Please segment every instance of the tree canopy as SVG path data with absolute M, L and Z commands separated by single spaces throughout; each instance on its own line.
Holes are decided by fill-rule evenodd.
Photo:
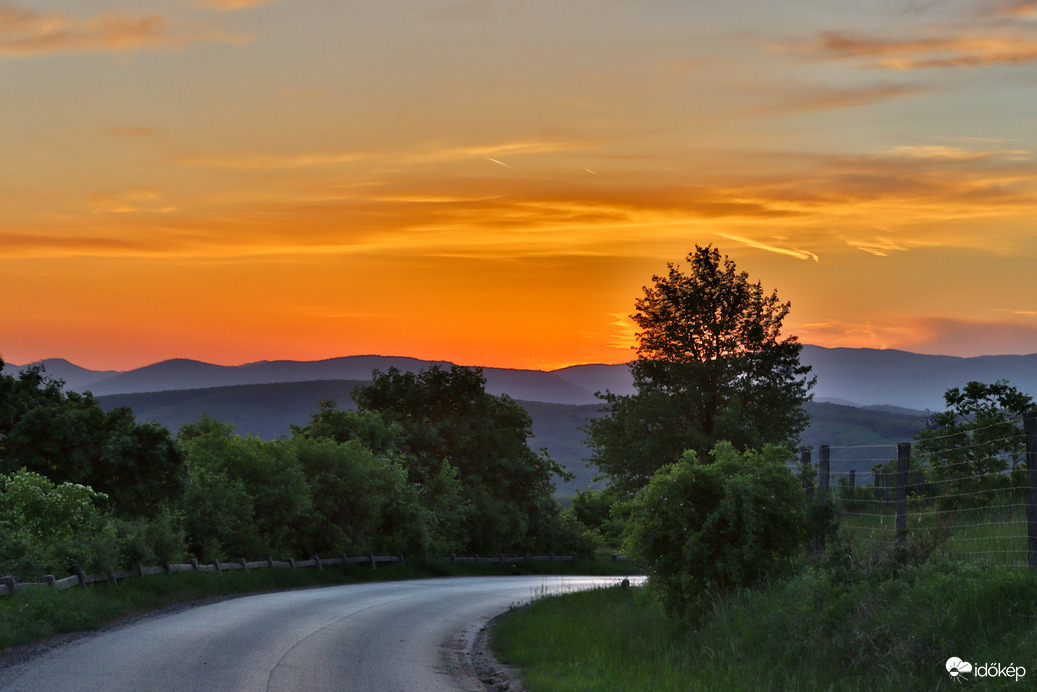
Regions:
M 1033 399 L 1005 381 L 1000 380 L 991 384 L 971 381 L 961 388 L 948 389 L 944 396 L 948 410 L 933 415 L 928 426 L 916 435 L 917 447 L 920 456 L 928 461 L 931 478 L 940 483 L 941 491 L 946 495 L 971 493 L 989 487 L 992 483 L 1009 482 L 1000 472 L 1018 467 L 1024 458 L 1025 445 L 1020 419 L 1023 413 L 1033 409 Z
M 453 366 L 447 371 L 436 366 L 416 374 L 390 369 L 386 374 L 375 370 L 373 383 L 354 390 L 353 397 L 362 412 L 377 412 L 385 422 L 401 426 L 412 480 L 423 485 L 433 482 L 447 467 L 455 470 L 468 508 L 464 525 L 465 543 L 475 552 L 494 552 L 523 545 L 531 550 L 558 509 L 552 506 L 553 474 L 565 477 L 564 470 L 543 453 L 534 452 L 527 444 L 533 433 L 529 413 L 507 396 L 495 396 L 485 391 L 485 379 L 480 369 Z
M 759 282 L 751 283 L 748 274 L 737 270 L 734 262 L 714 248 L 698 246 L 687 258 L 687 267 L 670 263 L 666 276 L 653 276 L 631 317 L 639 327 L 636 360 L 631 367 L 637 394 L 626 396 L 605 393 L 608 413 L 587 425 L 593 462 L 619 487 L 631 493 L 645 486 L 657 468 L 677 461 L 685 450 L 694 450 L 704 459 L 718 441 L 729 441 L 739 450 L 761 447 L 765 444 L 794 445 L 809 421 L 802 407 L 813 384 L 808 368 L 799 362 L 802 347 L 794 336 L 782 337 L 781 327 L 791 305 L 780 301 L 776 292 L 767 294 Z
M 168 430 L 154 423 L 137 423 L 130 409 L 122 407 L 105 412 L 90 393 L 64 392 L 61 381 L 46 377 L 41 367 L 30 367 L 17 375 L 0 375 L 0 473 L 10 473 L 22 468 L 39 473 L 57 483 L 69 482 L 86 485 L 106 495 L 116 513 L 123 516 L 136 516 L 153 513 L 157 505 L 178 499 L 184 487 L 183 459 Z

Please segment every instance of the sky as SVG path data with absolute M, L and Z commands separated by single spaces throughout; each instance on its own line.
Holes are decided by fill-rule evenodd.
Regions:
M 574 364 L 630 361 L 636 328 L 629 317 L 644 286 L 699 245 L 712 245 L 792 306 L 783 331 L 820 346 L 886 348 L 964 356 L 1037 352 L 1037 0 L 639 0 L 0 0 L 0 358 L 18 364 L 56 356 L 93 369 L 127 369 L 178 356 L 225 364 L 379 353 L 500 367 L 551 369 Z

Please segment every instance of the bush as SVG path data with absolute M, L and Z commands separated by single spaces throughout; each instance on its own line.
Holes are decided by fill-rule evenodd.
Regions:
M 22 579 L 35 579 L 45 574 L 66 575 L 77 565 L 89 570 L 108 570 L 118 562 L 118 549 L 113 517 L 99 507 L 107 498 L 87 486 L 70 483 L 56 484 L 40 474 L 23 469 L 9 475 L 0 475 L 0 535 L 4 539 L 0 544 L 0 571 L 17 575 Z
M 668 613 L 691 615 L 714 591 L 752 585 L 800 548 L 804 527 L 804 495 L 787 464 L 788 450 L 768 445 L 761 451 L 737 452 L 730 443 L 720 442 L 711 451 L 712 463 L 703 462 L 689 450 L 678 463 L 662 467 L 636 497 L 625 544 L 626 551 L 648 569 L 651 588 L 659 594 Z

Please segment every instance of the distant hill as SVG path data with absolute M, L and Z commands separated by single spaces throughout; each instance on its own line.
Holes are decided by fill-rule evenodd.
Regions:
M 1025 356 L 988 356 L 969 358 L 924 355 L 892 350 L 856 349 L 830 349 L 807 345 L 803 350 L 803 363 L 811 365 L 818 382 L 814 391 L 815 401 L 857 406 L 887 406 L 918 410 L 943 410 L 943 392 L 972 380 L 989 383 L 1002 378 L 1037 399 L 1037 354 Z M 88 371 L 61 360 L 44 360 L 48 374 L 64 379 L 70 389 L 103 395 L 223 386 L 328 380 L 370 380 L 372 369 L 387 370 L 392 366 L 407 372 L 416 372 L 434 365 L 449 366 L 447 362 L 385 356 L 353 356 L 316 361 L 266 361 L 237 366 L 224 366 L 183 359 L 170 360 L 121 373 Z M 632 393 L 633 385 L 628 365 L 591 364 L 549 371 L 484 368 L 488 391 L 494 394 L 506 393 L 516 399 L 578 405 L 596 403 L 595 392 L 608 390 L 620 394 Z M 4 371 L 16 371 L 20 366 L 7 366 Z
M 387 371 L 392 367 L 404 372 L 419 372 L 433 366 L 449 367 L 451 363 L 440 361 L 425 361 L 412 358 L 380 356 L 351 356 L 318 361 L 266 361 L 237 366 L 223 366 L 187 359 L 172 359 L 121 373 L 97 372 L 81 369 L 73 373 L 71 364 L 58 360 L 43 361 L 47 374 L 65 380 L 67 388 L 78 391 L 90 391 L 97 396 L 228 386 L 328 380 L 370 380 L 373 370 Z M 632 391 L 632 382 L 626 365 L 612 366 L 577 366 L 553 373 L 544 371 L 497 368 L 483 368 L 487 392 L 498 395 L 506 393 L 514 398 L 570 404 L 589 404 L 597 402 L 594 392 L 599 388 L 596 373 L 600 373 L 600 380 L 620 386 L 627 380 L 626 390 Z M 8 366 L 4 371 L 16 372 L 25 366 Z
M 859 405 L 889 405 L 913 409 L 944 410 L 943 394 L 950 388 L 962 386 L 971 380 L 990 383 L 1003 378 L 1025 393 L 1037 398 L 1037 354 L 1021 356 L 986 356 L 967 358 L 915 354 L 897 350 L 851 349 L 829 349 L 808 345 L 803 348 L 802 362 L 812 365 L 817 384 L 814 393 L 817 399 L 841 399 Z
M 321 401 L 332 399 L 343 408 L 355 408 L 349 393 L 364 382 L 353 380 L 319 380 L 318 381 L 249 385 L 104 396 L 98 399 L 106 410 L 120 406 L 131 407 L 139 421 L 157 421 L 175 433 L 183 424 L 195 421 L 204 413 L 234 425 L 237 433 L 270 439 L 289 434 L 291 425 L 305 425 L 318 410 Z M 803 437 L 803 444 L 817 448 L 821 443 L 833 446 L 888 445 L 908 441 L 925 423 L 925 413 L 917 411 L 894 412 L 812 402 L 806 406 L 813 422 Z M 573 482 L 558 485 L 560 494 L 570 494 L 576 490 L 602 485 L 592 481 L 598 470 L 587 466 L 584 427 L 587 421 L 601 412 L 600 404 L 577 405 L 517 400 L 531 415 L 534 438 L 529 444 L 533 449 L 546 448 L 551 457 L 577 477 Z M 855 467 L 860 471 L 869 470 L 873 462 L 861 462 Z M 844 465 L 833 464 L 833 470 L 848 470 Z
M 67 389 L 82 391 L 88 390 L 99 383 L 121 374 L 116 371 L 94 371 L 75 365 L 64 359 L 58 358 L 53 358 L 42 361 L 47 376 L 64 381 Z M 29 364 L 21 366 L 5 363 L 2 374 L 17 374 L 29 366 Z

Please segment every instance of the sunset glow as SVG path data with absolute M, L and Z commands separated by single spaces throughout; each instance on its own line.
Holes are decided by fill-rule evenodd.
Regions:
M 477 365 L 547 369 L 588 362 L 622 362 L 633 358 L 630 312 L 643 284 L 698 245 L 713 244 L 793 306 L 785 328 L 806 343 L 966 355 L 1037 352 L 1037 123 L 1033 108 L 1037 73 L 1037 4 L 1034 0 L 724 3 L 601 0 L 402 0 L 387 2 L 252 0 L 38 1 L 0 2 L 0 152 L 0 356 L 12 364 L 59 356 L 94 369 L 126 369 L 177 356 L 230 364 L 266 359 L 315 359 L 363 353 L 405 355 Z

